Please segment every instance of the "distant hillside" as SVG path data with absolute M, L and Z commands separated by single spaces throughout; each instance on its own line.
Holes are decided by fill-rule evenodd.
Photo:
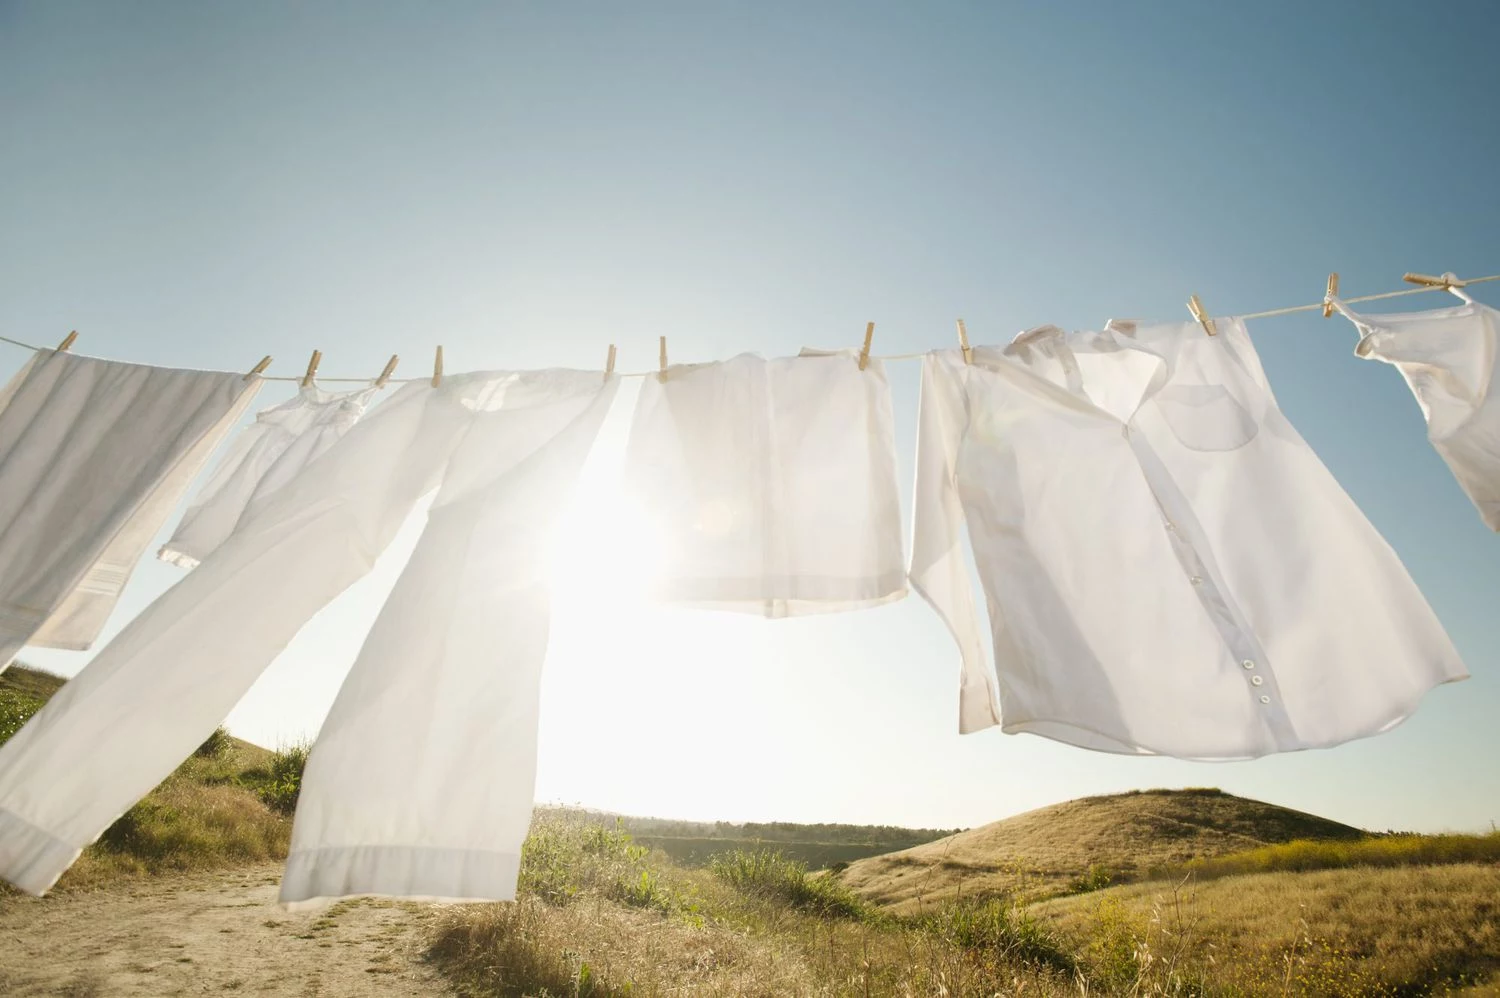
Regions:
M 777 822 L 702 822 L 624 815 L 577 809 L 550 809 L 575 812 L 585 819 L 618 822 L 637 842 L 649 848 L 662 849 L 673 861 L 686 866 L 702 866 L 714 856 L 735 850 L 774 850 L 815 870 L 907 848 L 953 834 L 955 830 L 908 828 L 899 826 Z
M 991 894 L 1018 890 L 1029 896 L 1055 894 L 1079 887 L 1138 879 L 1154 869 L 1294 839 L 1353 839 L 1365 834 L 1358 829 L 1305 813 L 1227 794 L 1215 789 L 1136 791 L 1119 795 L 1084 798 L 1043 808 L 898 852 L 852 862 L 840 879 L 864 897 L 903 912 L 962 895 Z

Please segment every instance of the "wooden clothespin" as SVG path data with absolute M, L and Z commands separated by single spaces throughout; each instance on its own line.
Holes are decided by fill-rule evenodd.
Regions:
M 443 347 L 440 345 L 436 347 L 434 366 L 434 371 L 431 383 L 432 387 L 439 387 L 442 379 L 443 371 Z
M 247 381 L 254 377 L 259 375 L 265 371 L 273 361 L 271 355 L 265 355 L 262 360 L 245 375 L 243 380 Z
M 664 383 L 667 379 L 667 370 L 668 362 L 666 340 L 666 336 L 659 336 L 659 371 L 658 378 L 659 382 Z
M 1214 320 L 1208 316 L 1198 296 L 1195 294 L 1190 296 L 1187 306 L 1193 317 L 1203 328 L 1208 336 L 1215 336 L 1217 331 Z
M 1403 275 L 1403 281 L 1410 283 L 1430 287 L 1447 289 L 1465 287 L 1467 282 L 1461 280 L 1451 273 L 1446 273 L 1440 276 L 1435 276 L 1409 272 Z
M 616 360 L 616 346 L 613 344 L 609 344 L 608 349 L 606 366 L 604 377 L 606 381 L 612 376 L 615 368 Z
M 1334 308 L 1331 300 L 1337 295 L 1339 288 L 1339 276 L 1337 272 L 1333 272 L 1328 276 L 1324 301 L 1323 306 L 1323 318 L 1329 318 L 1333 314 Z
M 376 388 L 382 388 L 386 385 L 397 366 L 399 361 L 398 355 L 392 355 L 379 376 L 374 383 Z
M 78 331 L 74 330 L 69 332 L 61 342 L 57 348 L 57 352 L 65 352 L 69 350 L 78 337 Z
M 960 319 L 957 320 L 957 330 L 965 365 L 972 364 L 972 350 L 968 339 L 964 320 Z
M 306 387 L 312 384 L 320 363 L 322 355 L 320 351 L 315 349 L 312 354 L 304 377 L 301 382 L 302 387 Z
M 859 355 L 858 366 L 861 371 L 866 369 L 869 358 L 873 335 L 873 331 L 875 326 L 874 322 L 868 322 L 865 334 L 863 345 Z

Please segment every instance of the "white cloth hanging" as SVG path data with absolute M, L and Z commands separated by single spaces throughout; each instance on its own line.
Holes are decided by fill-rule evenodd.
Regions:
M 159 551 L 160 559 L 190 570 L 220 545 L 250 508 L 294 479 L 306 465 L 329 448 L 356 423 L 379 388 L 372 386 L 350 392 L 328 392 L 315 385 L 302 385 L 292 399 L 257 413 L 256 420 L 234 439 L 211 476 L 189 506 L 172 537 Z
M 49 350 L 39 351 L 0 393 L 0 623 L 0 670 L 27 644 L 75 650 L 88 649 L 105 624 L 140 557 L 218 443 L 250 404 L 262 382 L 236 373 L 192 371 L 122 363 Z
M 141 614 L 0 750 L 0 876 L 29 892 L 41 894 L 112 821 L 159 782 L 209 734 L 308 619 L 370 569 L 421 496 L 442 486 L 422 541 L 362 653 L 311 757 L 302 788 L 309 815 L 297 818 L 295 863 L 288 872 L 287 900 L 306 900 L 308 891 L 506 898 L 514 891 L 514 865 L 529 820 L 532 756 L 524 735 L 535 723 L 534 676 L 546 638 L 538 622 L 534 556 L 516 560 L 516 551 L 547 531 L 558 499 L 618 384 L 593 372 L 543 371 L 520 374 L 470 374 L 408 384 L 245 520 L 216 551 Z M 369 728 L 361 713 L 393 710 L 401 721 Z M 379 797 L 352 799 L 343 791 L 381 787 Z M 501 731 L 486 727 L 496 714 L 513 722 Z M 408 696 L 414 676 L 422 694 Z
M 856 352 L 804 352 L 798 357 L 769 360 L 746 354 L 724 362 L 669 367 L 664 381 L 650 375 L 643 382 L 628 445 L 625 475 L 628 490 L 652 524 L 652 540 L 661 558 L 653 595 L 665 601 L 779 617 L 862 608 L 902 598 L 906 594 L 890 393 L 883 366 L 873 358 L 861 372 Z
M 521 847 L 529 831 L 534 793 L 541 675 L 548 642 L 550 597 L 546 576 L 550 525 L 579 474 L 614 396 L 615 379 L 603 386 L 597 373 L 554 378 L 514 377 L 487 404 L 495 413 L 475 421 L 452 458 L 417 549 L 385 605 L 322 728 L 305 771 L 280 898 L 292 909 L 343 896 L 369 894 L 447 900 L 510 900 L 515 894 Z
M 1430 687 L 1467 676 L 1452 643 L 1395 555 L 1280 412 L 1241 320 L 1217 319 L 1219 336 L 1208 337 L 1197 324 L 1112 324 L 1103 331 L 1067 334 L 1051 326 L 1023 334 L 1007 348 L 975 348 L 970 366 L 957 351 L 934 352 L 923 361 L 912 581 L 953 629 L 963 656 L 962 731 L 998 722 L 1006 732 L 1031 732 L 1092 749 L 1202 759 L 1240 758 L 1328 745 L 1386 730 L 1407 717 Z M 989 608 L 997 675 L 989 675 L 958 542 L 965 521 Z
M 1356 355 L 1394 365 L 1399 370 L 1422 408 L 1429 438 L 1490 530 L 1500 531 L 1500 392 L 1493 390 L 1500 356 L 1496 343 L 1500 330 L 1500 312 L 1470 299 L 1456 307 L 1400 314 L 1363 315 L 1354 313 L 1341 300 L 1329 299 L 1335 307 L 1361 331 Z

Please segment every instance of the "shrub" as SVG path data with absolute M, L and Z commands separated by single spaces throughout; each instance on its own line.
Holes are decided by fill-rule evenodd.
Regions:
M 830 874 L 808 876 L 805 865 L 789 859 L 776 850 L 734 850 L 711 858 L 709 868 L 713 875 L 746 896 L 762 900 L 780 901 L 796 908 L 826 917 L 864 919 L 872 917 L 873 913 L 868 904 Z
M 276 751 L 265 768 L 248 771 L 244 774 L 244 781 L 252 787 L 263 802 L 277 812 L 289 815 L 295 811 L 300 792 L 300 785 L 311 745 L 306 742 L 297 742 L 283 746 Z
M 1067 893 L 1078 894 L 1101 890 L 1110 886 L 1114 878 L 1109 869 L 1101 864 L 1092 864 L 1086 873 L 1070 882 Z
M 1075 970 L 1075 962 L 1052 933 L 1026 911 L 1023 906 L 1008 898 L 992 898 L 980 901 L 961 901 L 946 906 L 933 915 L 927 916 L 918 922 L 920 927 L 947 943 L 970 951 L 981 951 L 1005 961 L 1015 961 L 1068 972 Z
M 214 759 L 219 759 L 229 754 L 233 747 L 228 731 L 221 725 L 215 729 L 201 745 L 195 750 L 194 755 L 199 758 Z
M 594 894 L 634 907 L 649 908 L 665 912 L 683 906 L 662 881 L 660 871 L 652 867 L 649 850 L 636 844 L 617 819 L 613 827 L 570 815 L 539 811 L 523 846 L 517 896 L 530 896 L 552 905 L 566 905 L 581 895 Z

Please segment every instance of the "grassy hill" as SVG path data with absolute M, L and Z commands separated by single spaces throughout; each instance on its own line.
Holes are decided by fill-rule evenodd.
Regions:
M 1203 882 L 1192 879 L 1131 885 L 1037 903 L 1028 910 L 1067 950 L 1079 953 L 1095 970 L 1095 979 L 1105 986 L 1131 984 L 1140 974 L 1143 952 L 1152 954 L 1155 966 L 1170 965 L 1189 993 L 1204 993 L 1209 983 L 1220 993 L 1321 995 L 1425 994 L 1476 985 L 1500 971 L 1500 865 L 1491 862 L 1373 868 L 1364 866 L 1301 872 L 1256 873 Z
M 958 897 L 1017 892 L 1033 897 L 1094 888 L 1131 880 L 1190 861 L 1293 840 L 1353 840 L 1365 835 L 1359 829 L 1301 812 L 1208 789 L 1137 791 L 1119 795 L 1084 798 L 1043 808 L 905 850 L 854 862 L 841 874 L 841 881 L 865 898 L 896 911 L 909 912 Z

